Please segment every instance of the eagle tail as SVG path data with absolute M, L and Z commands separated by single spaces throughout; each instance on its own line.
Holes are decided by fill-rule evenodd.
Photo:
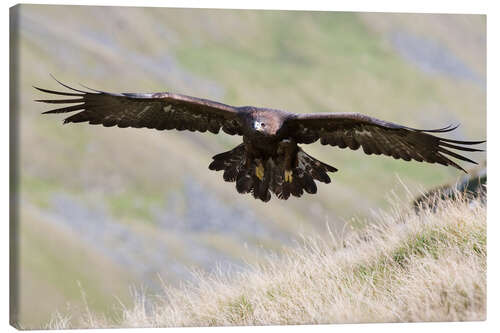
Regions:
M 256 159 L 247 159 L 244 143 L 229 151 L 213 156 L 213 160 L 209 166 L 209 170 L 219 171 L 223 171 L 223 177 L 226 182 L 236 182 L 236 189 L 240 194 L 251 193 L 254 198 L 267 202 L 271 199 L 271 191 L 280 199 L 286 200 L 292 195 L 298 197 L 302 196 L 304 192 L 312 194 L 317 193 L 317 187 L 315 181 L 326 183 L 330 183 L 330 178 L 326 172 L 336 172 L 337 169 L 314 158 L 306 153 L 299 146 L 293 169 L 289 175 L 285 176 L 286 171 L 283 159 L 274 159 L 271 157 L 264 161 Z M 262 175 L 256 170 L 262 170 Z

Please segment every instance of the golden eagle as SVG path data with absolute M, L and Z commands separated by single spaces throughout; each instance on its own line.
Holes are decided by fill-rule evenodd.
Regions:
M 224 171 L 223 177 L 226 182 L 235 182 L 238 193 L 252 193 L 255 198 L 266 202 L 270 200 L 272 191 L 278 198 L 286 200 L 292 195 L 299 197 L 305 192 L 313 194 L 317 191 L 316 182 L 331 183 L 327 172 L 337 172 L 336 168 L 322 162 L 307 154 L 298 144 L 309 144 L 319 140 L 323 144 L 356 150 L 361 146 L 366 154 L 387 155 L 397 159 L 422 161 L 450 166 L 466 171 L 448 157 L 474 163 L 475 162 L 450 150 L 471 151 L 483 151 L 466 146 L 479 144 L 486 141 L 460 141 L 437 137 L 429 133 L 441 133 L 453 131 L 457 126 L 431 130 L 415 129 L 356 113 L 333 113 L 297 114 L 273 109 L 248 106 L 236 107 L 205 99 L 166 92 L 158 93 L 110 93 L 85 87 L 88 91 L 73 88 L 55 80 L 73 92 L 63 92 L 34 87 L 43 92 L 67 97 L 67 99 L 44 99 L 36 101 L 54 104 L 73 104 L 44 112 L 44 114 L 77 112 L 65 119 L 64 123 L 86 122 L 106 126 L 145 128 L 161 130 L 183 130 L 218 133 L 221 128 L 226 134 L 243 136 L 243 143 L 231 150 L 214 156 L 209 170 Z

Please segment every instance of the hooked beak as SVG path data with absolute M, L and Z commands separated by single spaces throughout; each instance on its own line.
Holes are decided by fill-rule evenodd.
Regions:
M 254 121 L 254 125 L 253 123 L 254 126 L 253 126 L 256 131 L 262 132 L 263 130 L 263 128 L 260 122 L 258 121 Z

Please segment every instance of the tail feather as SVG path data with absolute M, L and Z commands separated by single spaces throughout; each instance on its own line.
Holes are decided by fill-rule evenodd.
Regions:
M 247 172 L 246 171 L 248 170 L 243 170 L 245 171 L 240 172 L 236 181 L 236 188 L 238 192 L 242 194 L 251 192 L 254 186 L 254 184 L 253 177 Z
M 275 194 L 279 199 L 286 200 L 292 195 L 296 197 L 301 197 L 305 192 L 311 194 L 317 193 L 317 186 L 315 181 L 326 183 L 330 183 L 330 178 L 326 172 L 337 172 L 336 168 L 317 160 L 306 153 L 300 148 L 298 148 L 297 157 L 292 172 L 292 177 L 285 180 L 285 170 L 284 159 L 280 158 L 269 158 L 262 162 L 264 167 L 264 175 L 261 180 L 256 174 L 257 160 L 247 160 L 244 143 L 234 148 L 234 149 L 214 156 L 212 162 L 209 166 L 209 170 L 224 171 L 223 176 L 224 180 L 228 182 L 236 182 L 236 188 L 239 193 L 243 194 L 248 193 L 252 194 L 255 199 L 259 199 L 267 203 L 271 198 L 271 192 Z
M 209 166 L 210 170 L 218 171 L 225 170 L 224 175 L 224 179 L 227 181 L 235 181 L 237 175 L 241 168 L 241 165 L 244 161 L 245 152 L 243 144 L 240 145 L 229 151 L 213 156 L 213 160 Z
M 297 197 L 301 197 L 303 193 L 303 187 L 298 184 L 294 182 L 290 185 L 291 194 Z
M 233 182 L 236 180 L 237 176 L 237 168 L 234 166 L 229 167 L 231 168 L 225 169 L 225 170 L 223 174 L 223 179 L 227 182 Z
M 271 194 L 269 191 L 269 187 L 267 182 L 263 181 L 259 181 L 254 188 L 253 193 L 253 195 L 255 199 L 259 199 L 265 202 L 268 202 L 271 198 Z
M 312 176 L 308 174 L 304 174 L 304 176 L 303 178 L 299 178 L 299 181 L 303 187 L 306 192 L 311 194 L 315 194 L 317 191 L 317 187 L 314 181 Z

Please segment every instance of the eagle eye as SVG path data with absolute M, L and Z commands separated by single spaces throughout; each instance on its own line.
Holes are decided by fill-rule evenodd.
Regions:
M 261 125 L 262 129 L 263 128 L 267 125 L 266 124 L 262 122 Z

